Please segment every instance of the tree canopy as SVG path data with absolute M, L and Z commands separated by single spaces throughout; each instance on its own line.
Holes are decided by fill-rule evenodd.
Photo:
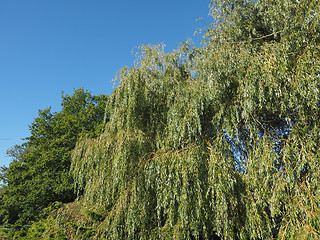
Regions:
M 8 223 L 15 224 L 15 227 L 20 228 L 43 216 L 43 209 L 56 201 L 63 202 L 72 202 L 76 197 L 73 187 L 73 179 L 69 172 L 71 161 L 71 153 L 78 139 L 85 136 L 95 137 L 100 133 L 105 113 L 105 106 L 107 98 L 105 95 L 93 96 L 89 92 L 82 89 L 77 89 L 72 96 L 62 93 L 61 111 L 53 114 L 49 108 L 43 110 L 39 110 L 39 115 L 30 126 L 30 137 L 26 138 L 22 145 L 17 145 L 8 150 L 8 154 L 13 160 L 8 168 L 3 168 L 2 173 L 2 179 L 6 182 L 1 193 L 1 210 L 3 215 Z
M 37 202 L 48 203 L 48 198 L 66 202 L 59 193 L 70 193 L 72 180 L 79 199 L 53 212 L 48 219 L 37 222 L 32 226 L 28 236 L 37 236 L 34 230 L 47 224 L 49 229 L 41 237 L 48 240 L 56 230 L 56 237 L 75 239 L 295 239 L 320 239 L 320 118 L 320 57 L 319 53 L 320 35 L 320 2 L 316 0 L 253 0 L 211 0 L 210 13 L 213 17 L 213 23 L 205 29 L 201 47 L 194 46 L 190 41 L 183 43 L 174 52 L 166 53 L 163 45 L 143 45 L 134 67 L 124 67 L 115 78 L 116 88 L 108 99 L 105 110 L 107 114 L 102 123 L 86 130 L 80 126 L 93 126 L 89 116 L 96 116 L 80 101 L 68 101 L 63 107 L 72 114 L 60 118 L 58 114 L 52 115 L 49 110 L 42 111 L 31 127 L 32 136 L 28 139 L 27 144 L 13 150 L 11 155 L 23 160 L 15 161 L 4 171 L 8 184 L 5 190 L 3 205 L 19 217 L 30 212 L 26 206 L 35 199 L 26 197 L 29 192 L 37 190 Z M 67 149 L 67 157 L 54 158 L 62 149 L 56 146 L 68 146 L 60 143 L 74 139 Z M 50 176 L 56 171 L 59 181 L 41 183 L 42 176 Z M 103 109 L 98 107 L 98 119 L 102 119 Z M 40 184 L 41 188 L 34 188 L 33 183 Z M 51 135 L 63 132 L 69 135 Z M 62 123 L 56 126 L 50 122 Z M 55 146 L 47 152 L 49 146 Z M 12 220 L 16 215 L 9 215 Z
M 210 5 L 210 12 L 216 21 L 204 33 L 203 47 L 194 47 L 188 42 L 172 53 L 165 53 L 162 46 L 142 46 L 140 56 L 134 68 L 122 68 L 116 79 L 118 86 L 113 92 L 107 105 L 110 117 L 104 132 L 96 139 L 84 139 L 78 143 L 73 154 L 72 169 L 77 190 L 84 193 L 83 198 L 86 204 L 108 212 L 96 236 L 112 239 L 212 239 L 219 236 L 224 239 L 314 239 L 320 237 L 319 147 L 319 107 L 320 67 L 319 63 L 320 21 L 319 1 L 312 0 L 300 1 L 271 1 L 213 0 Z

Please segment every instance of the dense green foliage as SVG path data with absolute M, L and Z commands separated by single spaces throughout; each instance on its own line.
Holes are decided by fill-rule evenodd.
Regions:
M 73 156 L 72 169 L 77 189 L 84 192 L 83 200 L 87 205 L 108 213 L 96 234 L 96 238 L 117 239 L 212 239 L 218 235 L 224 239 L 316 239 L 320 237 L 320 173 L 319 169 L 320 103 L 319 93 L 320 83 L 319 45 L 320 41 L 320 18 L 319 1 L 313 0 L 297 1 L 288 0 L 272 1 L 213 0 L 211 4 L 211 12 L 216 21 L 205 33 L 202 47 L 196 48 L 186 43 L 173 53 L 164 53 L 162 46 L 143 46 L 137 64 L 131 68 L 123 68 L 117 76 L 118 86 L 110 98 L 107 108 L 110 112 L 110 120 L 99 138 L 82 140 L 77 145 Z
M 79 138 L 87 136 L 94 138 L 100 133 L 103 126 L 103 121 L 105 114 L 105 106 L 107 98 L 105 95 L 93 96 L 87 91 L 80 89 L 75 91 L 72 96 L 62 94 L 61 111 L 56 113 L 52 113 L 49 108 L 39 111 L 39 115 L 30 126 L 31 136 L 25 139 L 25 142 L 19 146 L 15 146 L 7 152 L 13 160 L 8 168 L 2 169 L 2 179 L 5 183 L 1 190 L 1 203 L 0 208 L 3 221 L 10 224 L 14 224 L 14 228 L 21 229 L 28 228 L 28 224 L 46 215 L 45 208 L 57 201 L 62 202 L 70 202 L 74 200 L 76 196 L 74 192 L 73 179 L 69 172 L 71 161 L 71 152 Z
M 108 99 L 106 108 L 109 118 L 97 127 L 85 129 L 80 127 L 94 111 L 75 106 L 79 101 L 70 101 L 64 106 L 72 115 L 50 114 L 50 110 L 42 111 L 31 127 L 32 135 L 24 146 L 15 148 L 10 154 L 16 159 L 3 173 L 8 183 L 4 190 L 1 209 L 6 209 L 8 220 L 24 219 L 40 205 L 42 210 L 42 219 L 32 225 L 24 235 L 16 235 L 16 239 L 238 239 L 320 239 L 320 100 L 320 0 L 255 0 L 211 0 L 210 13 L 214 18 L 214 23 L 205 30 L 202 47 L 195 47 L 189 42 L 183 43 L 175 52 L 165 53 L 163 46 L 142 46 L 140 55 L 134 67 L 124 67 L 116 77 L 117 87 Z M 72 178 L 79 199 L 72 203 L 47 205 L 53 201 L 67 202 L 74 199 L 74 195 L 68 199 L 62 193 L 71 193 Z M 60 143 L 74 138 L 65 157 L 53 158 L 61 155 L 58 146 L 70 146 Z M 104 111 L 98 106 L 98 120 L 102 119 Z M 46 204 L 32 206 L 29 201 Z M 70 149 L 73 149 L 70 166 Z M 67 159 L 67 165 L 63 165 L 63 159 Z

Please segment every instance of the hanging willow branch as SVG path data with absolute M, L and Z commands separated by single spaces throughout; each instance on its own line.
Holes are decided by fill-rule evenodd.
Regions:
M 191 49 L 187 43 L 173 53 L 165 53 L 162 46 L 143 46 L 135 67 L 121 69 L 116 79 L 118 86 L 111 95 L 107 108 L 110 118 L 102 135 L 97 139 L 84 139 L 77 144 L 73 154 L 72 170 L 79 193 L 83 193 L 83 201 L 87 204 L 108 212 L 101 224 L 96 238 L 119 239 L 213 239 L 219 237 L 223 239 L 315 239 L 320 237 L 319 147 L 319 101 L 320 75 L 319 52 L 320 32 L 318 26 L 320 13 L 318 1 L 307 1 L 297 4 L 287 1 L 268 5 L 270 1 L 212 1 L 212 6 L 218 7 L 219 14 L 227 14 L 226 19 L 222 18 L 219 27 L 206 33 L 205 46 Z M 252 38 L 260 41 L 253 41 L 249 31 L 254 28 L 272 32 Z M 276 41 L 270 38 L 275 33 L 281 34 L 281 38 Z M 291 57 L 302 49 L 304 53 L 297 58 Z M 230 42 L 242 41 L 240 46 Z M 307 24 L 312 14 L 312 24 Z M 280 16 L 286 16 L 285 22 Z

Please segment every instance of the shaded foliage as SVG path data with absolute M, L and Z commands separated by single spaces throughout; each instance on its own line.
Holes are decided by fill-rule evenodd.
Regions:
M 13 224 L 14 228 L 22 230 L 27 229 L 32 222 L 46 216 L 44 209 L 54 202 L 72 202 L 76 197 L 73 186 L 73 179 L 69 172 L 71 161 L 71 153 L 78 139 L 85 136 L 95 138 L 101 131 L 105 114 L 105 106 L 107 98 L 105 95 L 93 96 L 89 92 L 82 89 L 77 89 L 72 96 L 62 93 L 61 111 L 53 114 L 49 108 L 43 110 L 39 110 L 39 115 L 30 126 L 30 137 L 26 138 L 24 144 L 15 146 L 8 151 L 8 155 L 13 159 L 8 168 L 2 170 L 2 178 L 5 183 L 1 193 L 1 214 L 7 223 Z

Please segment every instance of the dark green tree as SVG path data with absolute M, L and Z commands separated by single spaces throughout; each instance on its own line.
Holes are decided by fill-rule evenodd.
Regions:
M 73 178 L 69 173 L 71 161 L 71 152 L 75 146 L 77 140 L 85 136 L 95 138 L 100 134 L 105 116 L 105 107 L 107 99 L 105 95 L 94 96 L 80 88 L 74 91 L 74 94 L 70 96 L 62 93 L 61 111 L 52 113 L 50 108 L 43 110 L 39 110 L 39 114 L 30 126 L 30 137 L 26 138 L 24 144 L 15 146 L 8 151 L 8 155 L 13 159 L 8 168 L 3 169 L 1 178 L 6 182 L 1 193 L 1 213 L 5 218 L 8 223 L 13 224 L 18 228 L 38 219 L 43 216 L 43 209 L 57 201 L 65 203 L 73 201 L 76 197 L 73 186 Z

